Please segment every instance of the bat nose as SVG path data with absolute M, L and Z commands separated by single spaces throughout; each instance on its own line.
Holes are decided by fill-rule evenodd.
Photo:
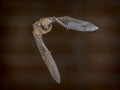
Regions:
M 44 27 L 45 30 L 48 30 L 48 27 Z
M 49 28 L 49 27 L 41 25 L 39 26 L 44 30 L 48 30 Z

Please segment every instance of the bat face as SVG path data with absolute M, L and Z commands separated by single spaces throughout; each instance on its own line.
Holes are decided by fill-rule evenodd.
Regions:
M 40 20 L 35 22 L 33 25 L 33 27 L 36 33 L 39 34 L 45 34 L 51 31 L 52 27 L 52 20 L 48 18 L 44 18 L 40 19 Z
M 41 27 L 43 30 L 47 30 L 51 29 L 52 24 L 52 20 L 49 18 L 42 18 L 44 19 L 40 19 L 40 23 Z

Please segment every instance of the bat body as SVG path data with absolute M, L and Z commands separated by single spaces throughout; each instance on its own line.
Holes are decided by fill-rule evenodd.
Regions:
M 43 59 L 45 63 L 48 68 L 48 69 L 51 74 L 51 75 L 56 82 L 59 83 L 61 82 L 60 77 L 60 75 L 56 64 L 52 56 L 50 51 L 47 48 L 44 43 L 43 38 L 42 40 L 42 35 L 47 33 L 51 31 L 52 29 L 52 23 L 55 22 L 56 22 L 64 27 L 68 30 L 68 29 L 72 29 L 74 30 L 87 32 L 89 31 L 91 31 L 89 32 L 94 31 L 98 29 L 98 27 L 90 22 L 85 21 L 81 20 L 80 20 L 66 16 L 62 17 L 56 17 L 52 16 L 54 17 L 49 17 L 40 19 L 40 20 L 35 22 L 33 25 L 33 33 L 35 40 L 36 43 Z

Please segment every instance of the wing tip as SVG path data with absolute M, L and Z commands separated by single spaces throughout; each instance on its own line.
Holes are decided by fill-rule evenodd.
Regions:
M 58 76 L 54 76 L 53 78 L 59 85 L 61 82 L 61 80 L 60 75 L 56 75 Z
M 90 25 L 88 25 L 89 27 L 85 28 L 89 31 L 95 31 L 99 29 L 99 27 L 94 24 L 89 22 L 88 24 Z
M 95 26 L 95 30 L 98 30 L 100 28 L 97 26 Z
M 60 78 L 56 78 L 58 79 L 54 79 L 59 85 L 61 82 Z
M 100 28 L 97 26 L 96 26 L 95 27 L 94 31 L 96 31 Z
M 95 26 L 91 28 L 91 31 L 95 31 L 99 29 L 99 27 L 95 25 L 93 25 Z

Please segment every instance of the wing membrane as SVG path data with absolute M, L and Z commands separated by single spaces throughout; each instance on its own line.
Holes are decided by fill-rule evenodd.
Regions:
M 90 22 L 85 21 L 73 18 L 66 16 L 62 17 L 57 17 L 57 19 L 55 19 L 58 24 L 59 22 L 59 25 L 61 21 L 62 24 L 60 24 L 68 29 L 71 29 L 79 31 L 94 31 L 98 29 L 98 27 L 97 26 Z M 65 25 L 62 25 L 63 23 Z M 54 17 L 53 16 L 53 18 L 54 18 Z M 58 22 L 58 20 L 59 20 L 59 21 Z
M 50 70 L 51 75 L 56 82 L 60 83 L 60 75 L 58 69 L 54 60 L 50 52 L 45 45 L 42 39 L 42 35 L 40 35 L 36 34 L 33 30 L 33 34 L 37 45 L 43 59 L 45 63 L 48 68 L 49 72 Z

